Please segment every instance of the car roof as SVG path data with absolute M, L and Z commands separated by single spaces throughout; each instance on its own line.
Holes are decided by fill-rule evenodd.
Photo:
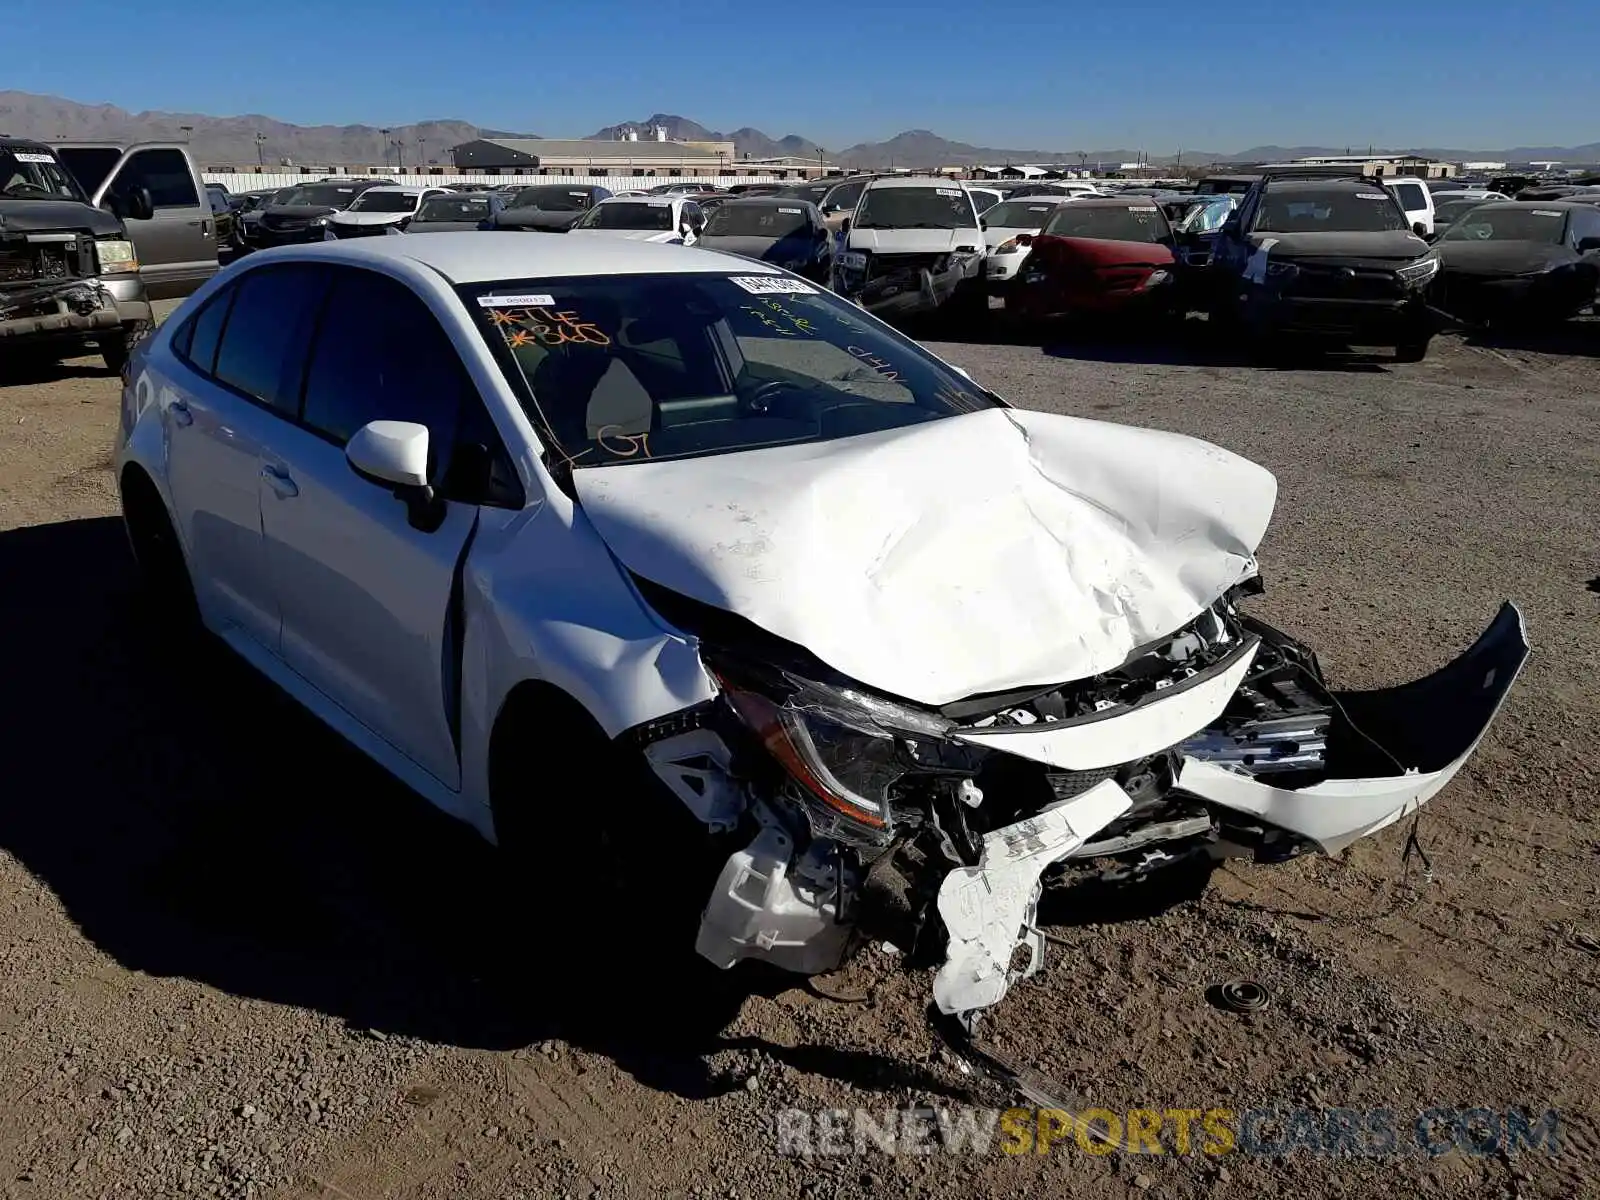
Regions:
M 1096 196 L 1086 197 L 1072 202 L 1072 207 L 1075 211 L 1080 208 L 1143 208 L 1159 210 L 1159 205 L 1156 197 L 1140 195 L 1109 197 Z
M 744 274 L 782 274 L 776 267 L 739 256 L 685 246 L 600 238 L 533 237 L 519 232 L 436 232 L 424 238 L 367 238 L 264 250 L 249 257 L 260 262 L 290 259 L 360 263 L 405 260 L 434 270 L 453 284 L 473 284 L 526 278 L 655 274 L 734 271 Z
M 1351 192 L 1381 190 L 1382 186 L 1378 180 L 1362 177 L 1338 176 L 1312 177 L 1297 177 L 1267 178 L 1264 182 L 1273 192 L 1296 191 L 1320 191 L 1337 190 Z
M 770 195 L 749 196 L 745 195 L 735 195 L 728 198 L 720 207 L 725 208 L 765 206 L 782 206 L 816 210 L 817 206 L 814 202 L 795 197 Z
M 867 185 L 868 191 L 885 187 L 937 187 L 951 189 L 960 188 L 960 182 L 937 176 L 895 176 L 891 177 L 875 177 L 869 180 Z
M 427 190 L 434 188 L 442 188 L 444 185 L 380 185 L 365 190 L 372 193 L 387 193 L 411 195 L 418 195 Z
M 1535 206 L 1544 209 L 1552 209 L 1564 211 L 1580 211 L 1594 208 L 1593 204 L 1572 200 L 1561 199 L 1548 201 L 1508 200 L 1487 201 L 1477 206 L 1484 209 L 1525 211 Z

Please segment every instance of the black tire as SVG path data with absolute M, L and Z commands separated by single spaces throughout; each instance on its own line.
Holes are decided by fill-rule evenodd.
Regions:
M 120 330 L 99 340 L 98 347 L 107 368 L 113 374 L 121 375 L 133 350 L 153 329 L 152 323 L 147 321 L 125 322 Z
M 518 929 L 537 929 L 539 972 L 562 980 L 560 990 L 568 1000 L 615 994 L 618 988 L 672 979 L 676 995 L 695 991 L 684 983 L 708 983 L 723 974 L 694 951 L 700 916 L 728 849 L 715 847 L 707 831 L 661 783 L 638 752 L 612 741 L 575 702 L 551 689 L 516 698 L 498 722 L 491 745 L 491 802 L 500 857 L 504 905 Z
M 171 633 L 181 641 L 193 643 L 201 631 L 201 621 L 193 587 L 181 546 L 165 507 L 153 483 L 139 469 L 131 468 L 124 474 L 121 489 L 123 517 L 131 549 L 143 580 L 153 613 Z
M 1394 358 L 1396 362 L 1405 363 L 1419 363 L 1425 360 L 1431 341 L 1431 337 L 1403 343 L 1395 348 Z

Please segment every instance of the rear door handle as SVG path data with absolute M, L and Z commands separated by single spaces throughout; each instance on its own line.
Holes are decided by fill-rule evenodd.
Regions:
M 269 465 L 262 468 L 262 475 L 273 489 L 279 496 L 287 498 L 298 496 L 298 487 L 287 473 L 278 468 Z
M 187 404 L 182 401 L 173 401 L 169 406 L 169 410 L 175 423 L 182 428 L 192 425 L 194 419 Z

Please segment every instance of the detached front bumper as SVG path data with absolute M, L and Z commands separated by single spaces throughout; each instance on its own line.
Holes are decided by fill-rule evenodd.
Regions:
M 928 266 L 887 266 L 870 259 L 866 270 L 835 269 L 836 291 L 855 300 L 877 316 L 902 317 L 932 313 L 944 306 L 968 285 L 982 286 L 984 258 L 980 252 L 967 255 L 951 254 L 945 270 L 937 271 Z
M 142 280 L 135 274 L 118 277 L 67 279 L 0 289 L 0 340 L 16 343 L 97 336 L 119 329 L 125 324 L 151 320 L 151 311 Z

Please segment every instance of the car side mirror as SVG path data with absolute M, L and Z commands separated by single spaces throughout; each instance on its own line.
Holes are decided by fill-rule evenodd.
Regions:
M 1577 250 L 1581 253 L 1587 253 L 1600 251 L 1600 236 L 1591 236 L 1582 238 L 1578 241 Z
M 1031 247 L 1034 241 L 1035 235 L 1024 233 L 1016 236 L 1015 240 L 1018 246 L 1025 247 Z
M 851 217 L 846 217 L 841 221 L 840 228 L 840 232 L 844 234 L 848 234 L 851 227 Z
M 981 231 L 987 231 L 988 227 L 988 223 L 984 218 L 979 218 L 978 225 Z
M 1428 226 L 1423 222 L 1417 222 L 1412 225 L 1412 232 L 1420 238 L 1426 239 L 1429 234 Z
M 348 441 L 345 450 L 346 460 L 359 477 L 389 488 L 395 496 L 406 503 L 410 522 L 416 528 L 430 532 L 442 522 L 444 505 L 437 501 L 427 476 L 430 434 L 426 425 L 405 421 L 375 420 L 361 427 Z

